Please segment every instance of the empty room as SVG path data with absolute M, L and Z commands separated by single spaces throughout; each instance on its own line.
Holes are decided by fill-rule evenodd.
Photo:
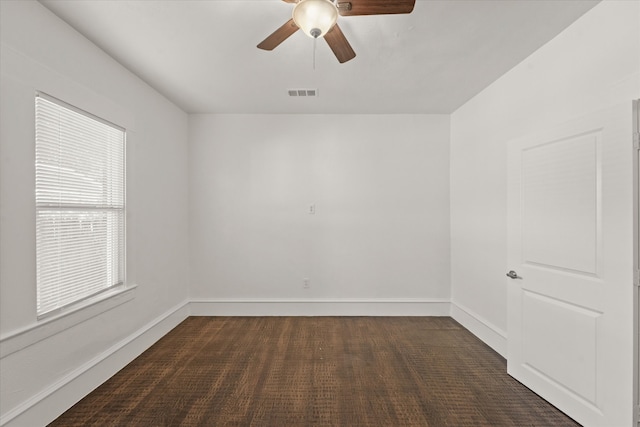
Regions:
M 0 0 L 0 426 L 515 426 L 640 427 L 639 307 L 640 0 Z

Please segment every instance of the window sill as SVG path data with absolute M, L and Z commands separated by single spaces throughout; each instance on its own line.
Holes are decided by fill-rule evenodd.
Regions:
M 97 296 L 72 306 L 65 310 L 39 320 L 38 323 L 0 338 L 0 358 L 3 358 L 83 322 L 133 299 L 137 285 L 130 285 Z

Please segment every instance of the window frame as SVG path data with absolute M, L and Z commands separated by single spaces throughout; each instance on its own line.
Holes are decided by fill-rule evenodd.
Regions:
M 118 271 L 117 275 L 120 280 L 111 285 L 103 287 L 94 292 L 84 295 L 79 295 L 75 298 L 61 305 L 51 309 L 40 311 L 38 308 L 40 304 L 40 287 L 39 276 L 36 272 L 36 318 L 38 322 L 45 320 L 52 320 L 60 316 L 65 316 L 86 307 L 92 306 L 104 300 L 113 298 L 129 290 L 127 283 L 127 151 L 127 129 L 112 122 L 66 102 L 41 91 L 35 91 L 34 107 L 37 111 L 38 98 L 42 99 L 122 133 L 122 145 L 118 151 L 121 155 L 122 171 L 121 181 L 122 207 L 107 206 L 92 206 L 88 204 L 61 204 L 56 208 L 60 211 L 74 210 L 78 212 L 94 213 L 112 211 L 117 212 L 122 218 L 118 221 L 122 229 L 122 236 L 115 251 L 117 260 L 113 261 L 117 266 Z M 38 203 L 37 197 L 34 193 L 35 203 L 36 225 L 39 220 L 39 214 L 43 211 L 50 211 L 55 212 L 56 207 Z M 39 268 L 39 256 L 40 250 L 38 240 L 39 232 L 36 226 L 36 270 Z M 36 132 L 34 136 L 34 144 L 35 152 L 38 153 L 38 140 Z M 37 112 L 33 120 L 36 130 L 39 126 Z M 35 176 L 37 176 L 37 153 L 35 163 L 36 167 Z M 108 252 L 106 248 L 108 240 L 105 240 L 104 249 Z M 39 189 L 36 178 L 35 191 Z

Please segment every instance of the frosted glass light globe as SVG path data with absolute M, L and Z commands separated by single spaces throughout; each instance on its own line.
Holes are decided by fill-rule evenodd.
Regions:
M 296 24 L 304 33 L 313 38 L 323 37 L 336 23 L 338 16 L 338 10 L 335 4 L 328 0 L 302 0 L 294 6 L 293 15 L 293 19 Z

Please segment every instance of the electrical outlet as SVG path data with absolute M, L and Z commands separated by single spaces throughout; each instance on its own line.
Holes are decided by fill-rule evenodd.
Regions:
M 303 288 L 305 289 L 309 289 L 310 287 L 310 279 L 308 278 L 304 278 L 303 281 Z
M 316 212 L 316 208 L 315 204 L 311 204 L 309 205 L 309 209 L 308 213 L 311 215 L 314 215 Z

